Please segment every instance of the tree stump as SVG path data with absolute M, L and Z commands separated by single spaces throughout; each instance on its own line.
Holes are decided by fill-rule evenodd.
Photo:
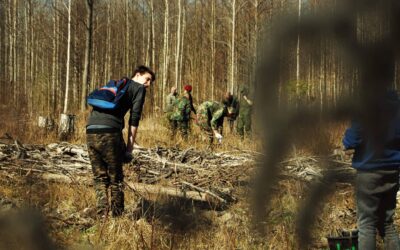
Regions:
M 55 123 L 54 119 L 50 117 L 40 116 L 38 118 L 38 127 L 43 129 L 44 130 L 49 131 L 53 131 L 55 127 Z
M 46 128 L 47 122 L 47 117 L 41 116 L 39 116 L 38 119 L 38 127 L 40 128 L 44 128 L 42 129 Z
M 56 125 L 54 119 L 52 117 L 48 117 L 50 118 L 47 118 L 46 129 L 49 131 L 53 131 L 55 129 Z
M 74 125 L 75 119 L 75 115 L 69 114 L 61 114 L 60 119 L 58 135 L 60 140 L 66 140 L 73 134 L 75 130 Z

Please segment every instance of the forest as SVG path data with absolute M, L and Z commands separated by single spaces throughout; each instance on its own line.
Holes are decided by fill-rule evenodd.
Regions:
M 385 89 L 397 91 L 399 84 L 398 73 L 400 5 L 394 0 L 371 1 L 367 0 L 125 0 L 0 0 L 0 56 L 0 248 L 15 249 L 329 249 L 336 249 L 333 242 L 349 249 L 355 248 L 357 221 L 354 181 L 357 174 L 347 151 L 343 151 L 342 139 L 353 116 L 362 117 L 373 135 L 380 135 L 382 115 L 377 108 Z M 87 104 L 87 96 L 113 79 L 132 78 L 135 68 L 143 64 L 155 72 L 156 80 L 148 87 L 131 161 L 124 164 L 125 213 L 119 219 L 109 215 L 99 218 L 92 214 L 97 198 L 94 188 L 91 159 L 88 152 L 86 126 L 92 107 Z M 204 101 L 223 102 L 227 92 L 243 101 L 243 87 L 249 89 L 247 102 L 252 106 L 250 135 L 240 136 L 236 131 L 238 119 L 231 130 L 229 118 L 222 119 L 218 140 L 207 144 L 201 126 L 196 126 L 198 114 L 189 118 L 189 137 L 172 135 L 166 117 L 167 99 L 172 87 L 177 88 L 179 97 L 185 95 L 186 85 L 192 85 L 193 106 L 198 110 Z M 122 138 L 129 144 L 130 128 L 125 126 Z M 65 117 L 72 119 L 65 137 Z M 385 244 L 378 240 L 378 248 Z M 394 225 L 400 224 L 395 216 Z
M 236 93 L 240 84 L 251 85 L 255 80 L 256 64 L 260 59 L 260 53 L 263 38 L 268 37 L 274 19 L 284 15 L 291 15 L 297 18 L 331 8 L 334 12 L 335 1 L 237 0 L 233 1 L 159 1 L 101 1 L 9 1 L 3 0 L 0 6 L 0 11 L 3 18 L 0 24 L 1 34 L 1 82 L 2 104 L 13 103 L 14 108 L 32 116 L 37 114 L 58 116 L 62 113 L 75 113 L 87 110 L 85 98 L 90 91 L 105 84 L 108 80 L 129 76 L 137 65 L 148 65 L 157 73 L 157 80 L 152 89 L 146 110 L 149 115 L 163 108 L 163 100 L 172 85 L 181 89 L 184 84 L 194 85 L 193 95 L 198 103 L 208 99 L 219 100 L 225 91 Z M 337 41 L 322 38 L 312 42 L 303 42 L 300 34 L 285 50 L 286 56 L 282 66 L 287 72 L 281 82 L 283 89 L 282 94 L 317 103 L 322 108 L 326 105 L 334 105 L 337 98 L 341 93 L 351 90 L 354 83 L 355 73 L 348 69 L 342 56 L 337 53 Z M 385 23 L 376 23 L 370 18 L 360 16 L 354 35 L 365 37 L 370 30 L 383 30 Z

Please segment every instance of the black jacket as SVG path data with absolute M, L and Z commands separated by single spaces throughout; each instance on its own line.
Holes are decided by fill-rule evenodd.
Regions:
M 97 108 L 93 108 L 88 119 L 87 126 L 92 125 L 103 125 L 122 130 L 124 127 L 124 117 L 128 110 L 130 110 L 130 114 L 129 125 L 135 127 L 139 126 L 139 121 L 141 117 L 142 110 L 145 99 L 146 92 L 146 88 L 141 84 L 131 80 L 127 91 L 123 97 L 120 101 L 119 107 L 115 110 L 108 111 Z

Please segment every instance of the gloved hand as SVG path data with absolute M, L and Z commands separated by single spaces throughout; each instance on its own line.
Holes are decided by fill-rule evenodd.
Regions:
M 222 143 L 223 136 L 219 133 L 215 133 L 215 136 L 219 143 Z
M 129 163 L 131 162 L 133 158 L 132 153 L 127 151 L 127 152 L 124 153 L 123 162 L 125 163 Z

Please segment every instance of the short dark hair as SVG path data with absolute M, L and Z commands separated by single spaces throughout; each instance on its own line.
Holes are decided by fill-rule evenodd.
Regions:
M 154 82 L 156 78 L 155 74 L 149 67 L 142 65 L 139 66 L 135 69 L 133 74 L 132 77 L 132 78 L 138 73 L 140 73 L 142 75 L 146 73 L 149 73 L 152 77 L 152 82 Z

